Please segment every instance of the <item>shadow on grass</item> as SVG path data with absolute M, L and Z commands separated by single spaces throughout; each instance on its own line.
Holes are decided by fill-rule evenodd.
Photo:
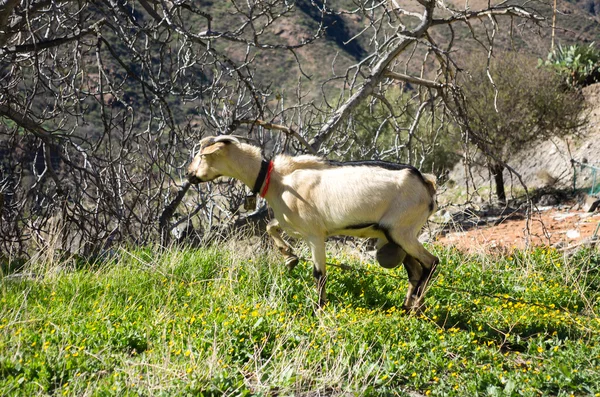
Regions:
M 117 259 L 116 254 L 111 257 L 106 255 L 86 257 L 79 255 L 66 252 L 57 252 L 56 256 L 52 259 L 50 263 L 45 263 L 41 260 L 36 261 L 36 259 L 22 257 L 14 259 L 8 259 L 0 256 L 0 278 L 4 281 L 11 281 L 36 280 L 44 277 L 49 270 L 73 271 L 84 270 L 93 271 L 112 263 L 116 263 Z
M 0 275 L 2 278 L 11 277 L 18 277 L 14 275 L 22 274 L 26 269 L 25 265 L 28 261 L 24 258 L 14 259 L 7 259 L 0 257 Z
M 400 308 L 403 304 L 407 283 L 400 280 L 396 277 L 391 277 L 385 274 L 386 269 L 378 269 L 374 271 L 354 268 L 350 270 L 342 270 L 331 272 L 328 278 L 328 295 L 330 302 L 336 305 L 345 306 L 351 303 L 355 307 L 360 307 L 371 310 L 378 310 L 384 312 L 394 307 Z

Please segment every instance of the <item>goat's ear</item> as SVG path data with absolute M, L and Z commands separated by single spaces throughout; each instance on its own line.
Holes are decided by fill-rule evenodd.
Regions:
M 202 149 L 201 154 L 203 155 L 212 154 L 217 152 L 225 148 L 226 144 L 222 142 L 218 142 L 213 144 Z

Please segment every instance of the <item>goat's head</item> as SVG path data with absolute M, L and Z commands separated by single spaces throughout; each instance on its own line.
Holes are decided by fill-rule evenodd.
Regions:
M 205 138 L 200 141 L 200 151 L 194 158 L 188 167 L 187 172 L 187 176 L 189 181 L 194 184 L 213 180 L 221 175 L 227 165 L 227 161 L 226 156 L 229 145 L 240 143 L 236 137 L 226 135 Z

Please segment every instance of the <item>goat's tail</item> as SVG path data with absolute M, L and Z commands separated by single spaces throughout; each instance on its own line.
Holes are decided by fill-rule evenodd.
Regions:
M 429 205 L 430 215 L 436 211 L 438 207 L 437 206 L 437 201 L 435 196 L 436 194 L 437 185 L 436 183 L 437 179 L 435 175 L 429 174 L 422 174 L 425 185 L 427 190 L 430 195 L 431 200 Z
M 422 174 L 425 182 L 426 187 L 432 198 L 435 196 L 437 189 L 437 183 L 436 185 L 437 180 L 436 176 L 432 174 Z

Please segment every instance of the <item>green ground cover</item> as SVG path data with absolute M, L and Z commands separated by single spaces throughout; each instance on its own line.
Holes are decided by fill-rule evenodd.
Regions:
M 167 395 L 387 395 L 510 396 L 515 395 L 600 396 L 600 252 L 583 251 L 569 259 L 554 250 L 541 250 L 504 257 L 471 257 L 440 247 L 442 265 L 427 298 L 427 307 L 421 315 L 407 315 L 400 310 L 407 284 L 403 269 L 387 271 L 349 256 L 337 256 L 330 260 L 351 265 L 354 271 L 329 266 L 329 305 L 314 315 L 315 294 L 310 263 L 302 263 L 290 274 L 276 257 L 217 249 L 121 250 L 113 260 L 98 264 L 71 261 L 27 264 L 36 278 L 2 277 L 0 303 L 0 395 Z

